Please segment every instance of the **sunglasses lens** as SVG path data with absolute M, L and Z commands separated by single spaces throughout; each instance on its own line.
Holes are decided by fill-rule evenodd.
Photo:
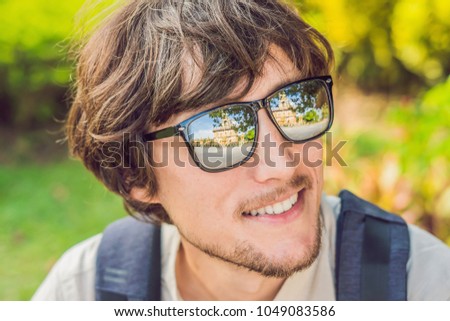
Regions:
M 323 134 L 328 128 L 330 123 L 331 118 L 330 113 L 331 113 L 330 98 L 327 91 L 327 86 L 323 80 L 310 80 L 291 85 L 280 90 L 275 93 L 268 98 L 269 107 L 272 114 L 280 129 L 286 137 L 294 141 L 304 141 Z
M 188 140 L 193 148 L 194 154 L 194 158 L 206 169 L 212 171 L 231 167 L 246 159 L 250 154 L 254 146 L 256 117 L 255 113 L 250 106 L 242 105 L 230 105 L 214 110 L 199 117 L 190 123 L 187 129 Z

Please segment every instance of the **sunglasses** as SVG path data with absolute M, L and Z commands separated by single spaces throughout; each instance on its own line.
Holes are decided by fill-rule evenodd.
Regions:
M 232 103 L 216 107 L 199 113 L 185 120 L 174 126 L 143 135 L 144 141 L 151 141 L 172 136 L 181 135 L 185 141 L 191 156 L 197 166 L 208 172 L 221 172 L 242 165 L 250 159 L 254 153 L 257 145 L 258 131 L 258 118 L 257 114 L 260 109 L 265 109 L 273 123 L 285 140 L 295 143 L 303 143 L 320 137 L 331 127 L 333 120 L 332 76 L 321 76 L 301 80 L 290 83 L 276 90 L 265 98 L 256 101 Z

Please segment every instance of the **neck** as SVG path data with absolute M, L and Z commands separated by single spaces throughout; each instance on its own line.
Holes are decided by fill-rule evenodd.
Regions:
M 184 300 L 249 300 L 253 301 L 258 300 L 273 300 L 281 287 L 285 279 L 265 277 L 259 274 L 209 256 L 186 241 L 182 238 L 176 261 L 176 276 L 179 293 Z

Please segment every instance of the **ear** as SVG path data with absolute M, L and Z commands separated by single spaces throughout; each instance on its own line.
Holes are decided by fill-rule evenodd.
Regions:
M 130 194 L 129 194 L 131 198 L 137 201 L 144 203 L 151 203 L 156 204 L 160 203 L 160 200 L 156 194 L 152 196 L 150 196 L 148 191 L 146 188 L 138 187 L 133 187 L 131 190 Z

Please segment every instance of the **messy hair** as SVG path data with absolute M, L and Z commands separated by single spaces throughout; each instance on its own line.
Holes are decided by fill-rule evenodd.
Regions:
M 160 204 L 150 204 L 134 200 L 130 194 L 133 187 L 144 188 L 150 197 L 157 192 L 158 186 L 151 163 L 148 159 L 150 145 L 143 143 L 142 135 L 154 127 L 162 124 L 178 113 L 195 110 L 228 96 L 240 86 L 235 98 L 245 95 L 261 75 L 264 64 L 271 56 L 270 47 L 277 46 L 286 54 L 303 77 L 307 77 L 328 74 L 333 60 L 332 50 L 326 39 L 317 31 L 306 23 L 287 4 L 273 0 L 130 0 L 120 6 L 93 31 L 87 38 L 82 41 L 76 56 L 76 77 L 73 100 L 66 124 L 66 130 L 71 153 L 82 160 L 84 164 L 107 188 L 123 197 L 125 206 L 130 214 L 155 222 L 170 222 L 170 217 Z M 195 83 L 189 83 L 192 66 L 188 61 L 193 62 L 198 70 Z M 122 151 L 121 158 L 111 151 L 115 149 Z

